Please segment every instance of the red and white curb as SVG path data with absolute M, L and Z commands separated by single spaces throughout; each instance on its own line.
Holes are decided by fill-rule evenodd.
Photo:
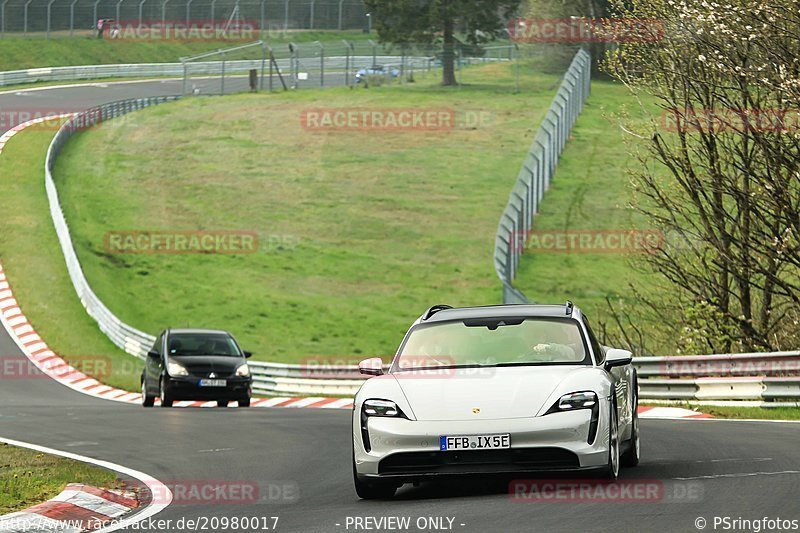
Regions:
M 1 264 L 0 266 L 0 321 L 16 344 L 35 367 L 48 377 L 78 392 L 99 398 L 123 403 L 136 404 L 141 403 L 141 394 L 108 386 L 76 369 L 50 349 L 43 339 L 38 335 L 20 308 Z M 269 398 L 252 399 L 251 406 L 257 407 L 275 407 L 298 408 L 308 407 L 330 409 L 351 409 L 353 405 L 352 398 L 296 397 L 275 397 Z M 216 401 L 179 401 L 172 404 L 177 407 L 217 407 Z
M 139 507 L 139 503 L 133 494 L 116 491 L 105 490 L 82 484 L 68 484 L 66 488 L 55 498 L 22 511 L 0 516 L 0 531 L 6 533 L 23 532 L 49 532 L 78 533 L 82 531 L 98 529 L 111 520 L 116 519 Z

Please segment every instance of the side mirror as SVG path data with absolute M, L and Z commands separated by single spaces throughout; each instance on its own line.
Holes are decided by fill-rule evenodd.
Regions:
M 243 353 L 243 354 L 245 358 L 249 358 L 253 355 L 252 352 L 244 350 Z
M 148 357 L 153 359 L 157 359 L 160 358 L 160 353 L 154 350 L 149 350 L 147 354 Z
M 383 363 L 381 358 L 377 357 L 363 360 L 358 364 L 359 372 L 365 375 L 377 376 L 383 374 Z
M 615 367 L 624 366 L 632 363 L 632 353 L 626 350 L 610 348 L 606 351 L 605 366 L 608 369 Z

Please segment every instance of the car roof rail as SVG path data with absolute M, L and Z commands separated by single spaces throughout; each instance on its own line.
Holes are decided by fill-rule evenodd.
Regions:
M 572 316 L 574 308 L 574 304 L 571 300 L 567 300 L 565 305 L 566 309 L 566 315 L 568 316 Z
M 445 304 L 436 304 L 427 309 L 423 315 L 421 320 L 427 320 L 436 313 L 442 310 L 452 309 L 452 306 Z

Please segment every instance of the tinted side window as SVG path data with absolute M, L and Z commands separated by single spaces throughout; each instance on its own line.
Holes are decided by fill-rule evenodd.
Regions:
M 583 321 L 588 333 L 589 338 L 589 342 L 597 360 L 598 364 L 602 364 L 605 359 L 605 352 L 596 337 L 585 316 L 584 315 Z

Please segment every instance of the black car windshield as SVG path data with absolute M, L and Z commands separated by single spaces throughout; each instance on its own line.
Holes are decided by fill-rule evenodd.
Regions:
M 552 318 L 495 318 L 445 322 L 417 326 L 412 330 L 396 359 L 394 367 L 395 371 L 430 369 L 449 367 L 498 366 L 564 364 L 592 364 L 581 330 L 575 320 Z
M 230 336 L 216 333 L 176 333 L 169 336 L 168 352 L 170 356 L 224 356 L 239 357 L 241 354 L 236 344 Z

